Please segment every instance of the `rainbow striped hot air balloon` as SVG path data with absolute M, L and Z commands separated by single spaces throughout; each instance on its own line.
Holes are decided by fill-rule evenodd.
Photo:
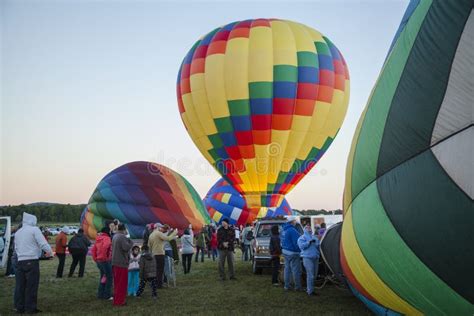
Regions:
M 81 217 L 81 224 L 86 234 L 91 238 L 95 238 L 97 232 L 105 225 L 105 221 L 117 219 L 126 224 L 132 238 L 141 238 L 146 224 L 159 222 L 165 224 L 169 224 L 172 228 L 185 229 L 191 223 L 194 229 L 199 229 L 205 224 L 210 224 L 210 218 L 197 192 L 187 180 L 176 172 L 164 166 L 155 163 L 140 161 L 125 164 L 112 171 L 101 180 L 91 197 L 88 204 Z
M 225 179 L 219 179 L 212 187 L 207 194 L 203 201 L 208 212 L 211 218 L 219 225 L 224 218 L 229 219 L 231 225 L 244 225 L 252 222 L 253 218 L 251 211 L 248 207 L 245 200 L 238 191 L 233 188 Z M 257 218 L 282 216 L 294 214 L 293 213 L 292 209 L 285 198 L 278 208 L 268 208 L 262 207 L 257 215 Z
M 341 263 L 345 274 L 354 291 L 370 307 L 379 314 L 396 313 L 411 315 L 474 315 L 474 207 L 473 203 L 474 173 L 473 159 L 474 145 L 473 109 L 474 101 L 474 28 L 473 1 L 420 0 L 410 3 L 378 80 L 356 130 L 348 162 L 344 198 L 344 219 L 341 242 Z
M 178 75 L 177 90 L 178 105 L 181 117 L 192 139 L 205 157 L 236 190 L 244 196 L 254 219 L 262 207 L 278 207 L 287 193 L 303 178 L 327 150 L 337 133 L 346 113 L 349 96 L 349 76 L 347 66 L 340 52 L 330 40 L 317 31 L 304 25 L 290 21 L 274 19 L 257 19 L 235 22 L 215 29 L 196 42 L 184 59 Z

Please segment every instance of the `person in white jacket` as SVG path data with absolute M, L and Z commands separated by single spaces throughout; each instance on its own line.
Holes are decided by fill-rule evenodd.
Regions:
M 52 257 L 52 249 L 37 226 L 37 220 L 36 216 L 23 212 L 23 223 L 22 228 L 17 231 L 15 235 L 15 250 L 18 260 L 16 274 L 15 301 L 15 308 L 18 313 L 36 313 L 40 312 L 37 308 L 37 295 L 39 284 L 40 275 L 39 262 L 42 252 L 45 252 L 47 257 Z

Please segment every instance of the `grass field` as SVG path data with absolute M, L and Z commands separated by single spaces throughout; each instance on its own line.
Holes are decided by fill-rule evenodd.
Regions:
M 253 276 L 250 263 L 239 261 L 240 257 L 236 255 L 236 281 L 219 281 L 217 273 L 217 262 L 208 259 L 203 263 L 193 261 L 190 275 L 184 275 L 180 265 L 176 266 L 177 274 L 177 288 L 166 288 L 158 291 L 158 300 L 151 300 L 151 291 L 147 287 L 143 298 L 127 298 L 127 307 L 113 308 L 111 302 L 99 300 L 95 298 L 98 282 L 98 270 L 89 256 L 84 278 L 71 278 L 55 279 L 57 259 L 40 262 L 41 272 L 38 307 L 45 314 L 82 315 L 150 315 L 158 313 L 166 315 L 186 314 L 201 315 L 234 314 L 267 314 L 304 315 L 315 314 L 338 315 L 369 315 L 370 313 L 363 304 L 348 291 L 337 288 L 333 285 L 326 285 L 323 289 L 318 291 L 319 296 L 309 297 L 304 292 L 285 292 L 282 287 L 276 288 L 271 285 L 269 273 Z M 3 277 L 4 270 L 1 270 L 0 285 L 0 315 L 13 314 L 12 298 L 15 280 Z M 72 259 L 68 255 L 64 271 L 68 271 Z

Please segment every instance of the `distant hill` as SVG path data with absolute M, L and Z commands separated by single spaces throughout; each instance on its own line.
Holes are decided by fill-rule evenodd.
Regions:
M 67 203 L 67 204 L 62 203 L 48 202 L 35 202 L 33 203 L 26 204 L 22 204 L 20 205 L 33 206 L 42 206 L 59 205 L 70 205 L 74 206 L 81 205 L 86 205 L 84 204 L 71 204 Z
M 33 202 L 35 203 L 25 204 L 28 206 L 47 206 L 55 204 L 61 204 L 59 203 L 43 202 Z

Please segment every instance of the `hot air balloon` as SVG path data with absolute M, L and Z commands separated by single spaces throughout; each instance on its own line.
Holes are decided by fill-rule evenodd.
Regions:
M 244 196 L 251 211 L 251 216 L 255 219 L 261 207 L 279 207 L 284 197 L 311 169 L 326 151 L 337 134 L 346 113 L 349 96 L 349 76 L 347 66 L 342 55 L 332 42 L 316 30 L 295 22 L 275 19 L 256 19 L 236 22 L 215 29 L 197 41 L 187 54 L 179 70 L 177 82 L 177 97 L 180 114 L 190 136 L 205 157 L 234 188 Z
M 81 217 L 81 224 L 87 236 L 95 239 L 96 232 L 102 228 L 107 220 L 117 219 L 126 225 L 132 238 L 141 238 L 146 224 L 159 222 L 181 230 L 192 224 L 194 229 L 199 229 L 205 224 L 210 224 L 210 218 L 197 192 L 187 180 L 176 172 L 164 166 L 149 162 L 139 161 L 125 164 L 112 171 L 101 180 L 91 197 Z
M 251 210 L 246 206 L 246 201 L 237 190 L 236 190 L 224 179 L 219 179 L 212 187 L 207 194 L 203 201 L 208 212 L 212 220 L 213 220 L 218 224 L 225 218 L 229 219 L 231 225 L 244 225 L 252 222 Z M 292 215 L 293 211 L 286 199 L 284 199 L 278 208 L 268 208 L 262 207 L 256 218 L 284 216 L 287 215 Z
M 474 315 L 474 239 L 473 230 L 474 216 L 473 197 L 474 167 L 473 162 L 474 142 L 473 112 L 474 96 L 474 21 L 472 1 L 421 0 L 410 3 L 371 96 L 357 127 L 348 161 L 344 199 L 344 218 L 341 241 L 341 265 L 350 284 L 369 306 L 378 308 L 380 314 L 395 313 L 410 315 Z

